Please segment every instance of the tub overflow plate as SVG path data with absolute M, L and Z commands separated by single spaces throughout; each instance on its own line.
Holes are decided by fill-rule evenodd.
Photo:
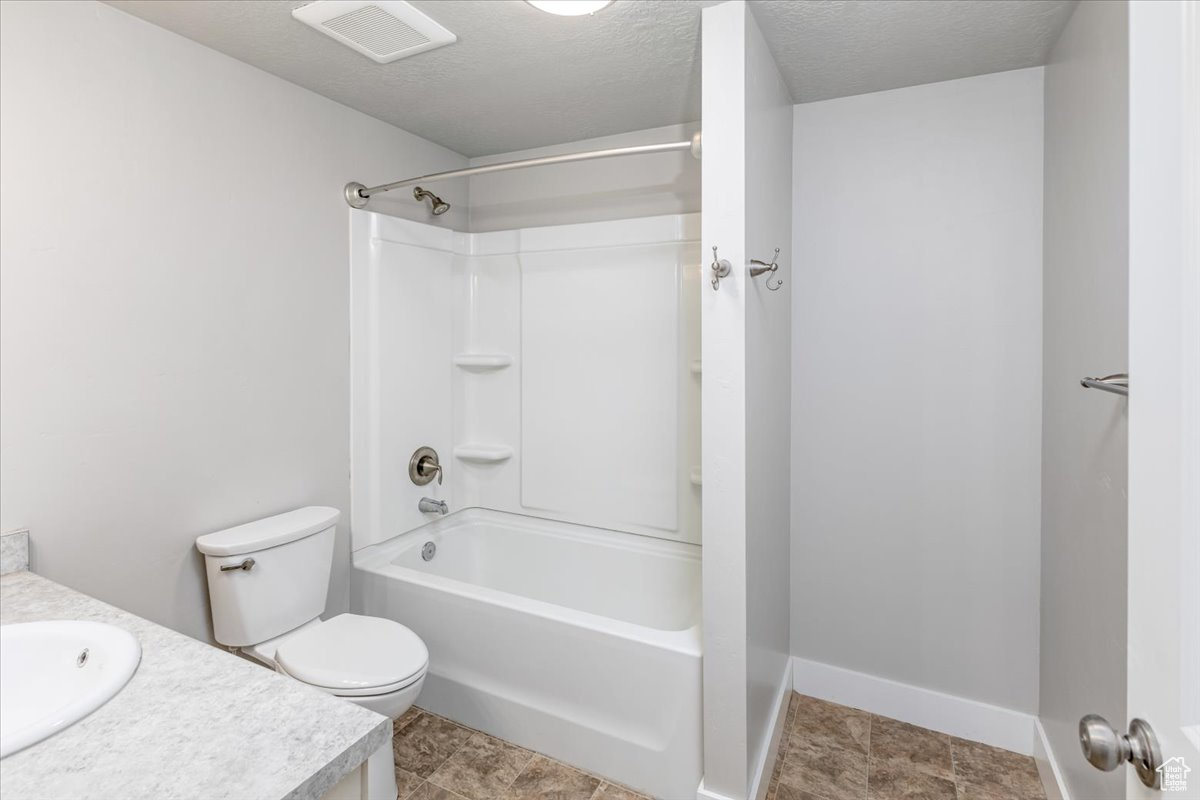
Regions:
M 428 561 L 432 560 L 436 552 L 436 546 L 434 542 L 430 541 L 424 544 L 421 551 L 421 556 L 424 561 Z

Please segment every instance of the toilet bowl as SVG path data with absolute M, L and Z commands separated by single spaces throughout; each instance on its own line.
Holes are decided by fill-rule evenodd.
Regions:
M 247 654 L 272 666 L 280 673 L 394 719 L 403 714 L 413 704 L 423 683 L 428 664 L 428 652 L 422 640 L 408 628 L 391 620 L 352 614 L 341 614 L 323 622 L 317 621 L 274 641 L 273 654 L 262 646 L 246 649 Z
M 415 703 L 423 684 L 428 664 L 428 653 L 423 641 L 407 627 L 387 619 L 342 613 L 325 621 L 314 620 L 282 636 L 241 650 L 246 655 L 293 679 L 393 719 L 400 717 Z M 397 796 L 392 745 L 390 741 L 368 759 L 365 800 L 394 800 Z
M 341 512 L 329 507 L 309 507 L 199 537 L 196 544 L 205 557 L 215 636 L 217 641 L 295 680 L 396 720 L 410 708 L 418 697 L 428 668 L 428 650 L 421 639 L 407 627 L 388 619 L 345 613 L 322 620 L 331 568 L 335 527 Z M 364 800 L 395 800 L 397 792 L 390 741 L 367 760 Z

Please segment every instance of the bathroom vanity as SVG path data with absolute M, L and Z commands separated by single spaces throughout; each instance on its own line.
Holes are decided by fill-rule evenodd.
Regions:
M 359 769 L 370 755 L 389 741 L 392 725 L 386 717 L 344 701 L 24 570 L 0 576 L 0 624 L 53 620 L 84 620 L 108 623 L 132 633 L 141 644 L 141 663 L 127 685 L 99 709 L 59 733 L 4 758 L 0 772 L 0 794 L 7 800 L 46 798 L 219 798 L 306 799 L 359 796 Z

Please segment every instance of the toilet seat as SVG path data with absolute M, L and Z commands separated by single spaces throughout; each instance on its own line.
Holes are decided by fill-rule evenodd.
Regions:
M 394 693 L 398 693 L 423 679 L 425 673 L 423 669 L 419 674 L 412 676 L 404 681 L 377 687 L 342 688 L 336 687 L 329 687 L 307 681 L 293 674 L 280 664 L 276 670 L 289 677 L 335 696 L 349 699 L 377 697 Z
M 275 657 L 278 670 L 304 683 L 343 697 L 367 697 L 399 691 L 423 678 L 428 665 L 428 651 L 422 640 L 407 627 L 388 619 L 350 614 L 341 614 L 290 636 L 278 646 Z

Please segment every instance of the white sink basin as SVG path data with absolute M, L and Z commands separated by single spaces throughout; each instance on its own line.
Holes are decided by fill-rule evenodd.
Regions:
M 0 759 L 46 738 L 78 721 L 107 702 L 123 688 L 137 669 L 141 653 L 140 645 L 134 635 L 112 625 L 82 621 L 47 621 L 0 626 Z

